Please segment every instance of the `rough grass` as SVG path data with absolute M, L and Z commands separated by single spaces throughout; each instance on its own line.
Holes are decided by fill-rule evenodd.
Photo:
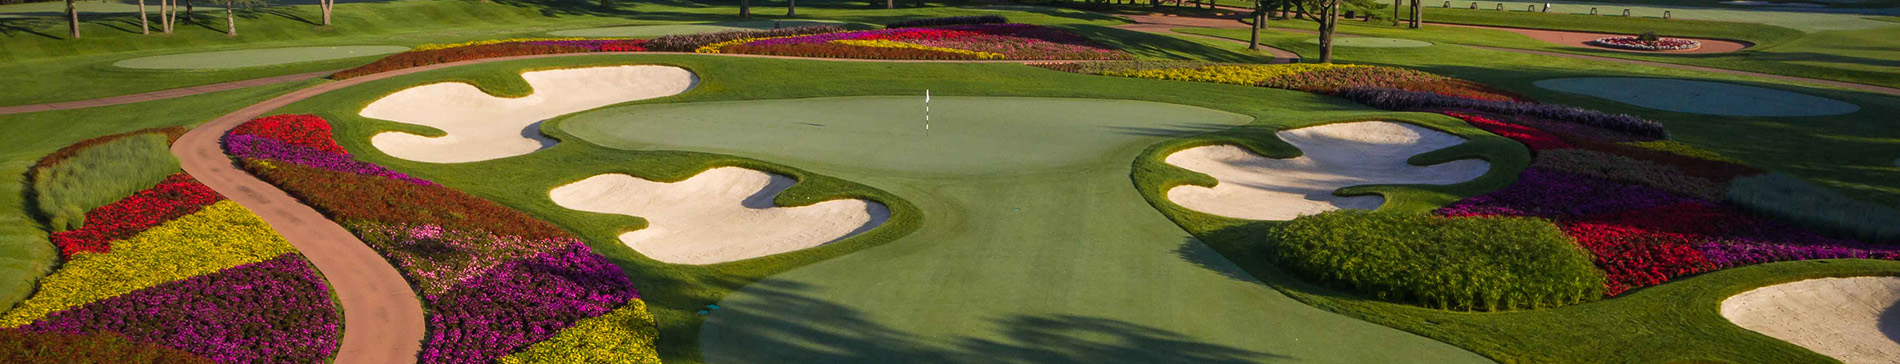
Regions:
M 1603 295 L 1604 274 L 1593 266 L 1589 254 L 1550 223 L 1538 219 L 1516 218 L 1447 218 L 1421 214 L 1340 210 L 1300 218 L 1270 227 L 1264 248 L 1278 265 L 1304 278 L 1386 300 L 1449 310 L 1490 311 L 1548 308 L 1598 300 Z
M 87 148 L 56 164 L 32 171 L 32 192 L 35 204 L 48 226 L 57 231 L 73 230 L 83 226 L 86 212 L 155 185 L 180 169 L 177 159 L 170 154 L 168 138 L 164 134 L 148 133 L 119 139 Z
M 1834 191 L 1814 185 L 1795 177 L 1780 173 L 1771 173 L 1759 176 L 1740 178 L 1731 182 L 1726 196 L 1727 200 L 1750 210 L 1791 221 L 1801 226 L 1832 235 L 1880 243 L 1900 244 L 1900 210 L 1851 198 Z

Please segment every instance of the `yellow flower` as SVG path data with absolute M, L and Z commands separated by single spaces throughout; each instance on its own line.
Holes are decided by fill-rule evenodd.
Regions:
M 832 43 L 855 46 L 886 48 L 893 48 L 916 49 L 945 52 L 957 54 L 973 55 L 979 59 L 1005 59 L 1004 55 L 996 53 L 973 51 L 949 48 L 927 46 L 890 40 L 836 40 L 831 42 Z
M 601 316 L 585 319 L 549 339 L 532 345 L 526 349 L 502 358 L 498 362 L 504 364 L 548 363 L 660 363 L 654 344 L 657 333 L 656 323 L 641 299 L 633 299 L 626 305 Z
M 1283 76 L 1337 68 L 1368 67 L 1363 65 L 1325 64 L 1283 64 L 1269 65 L 1247 64 L 1235 64 L 1233 65 L 1215 65 L 1192 68 L 1185 68 L 1107 72 L 1103 75 L 1140 78 L 1222 83 L 1244 85 L 1253 85 L 1263 81 Z
M 128 239 L 112 241 L 108 253 L 83 252 L 74 256 L 55 272 L 41 279 L 39 291 L 0 318 L 0 327 L 12 328 L 29 324 L 51 313 L 166 283 L 212 273 L 235 266 L 264 261 L 296 250 L 256 215 L 234 202 L 226 200 L 208 206 L 199 211 L 156 226 Z

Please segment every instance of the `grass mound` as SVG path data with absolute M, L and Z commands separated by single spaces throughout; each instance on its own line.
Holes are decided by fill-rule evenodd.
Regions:
M 103 142 L 82 142 L 43 159 L 40 165 L 30 172 L 33 201 L 49 226 L 56 231 L 77 229 L 84 224 L 86 211 L 109 204 L 158 183 L 179 169 L 178 161 L 169 153 L 170 136 L 161 132 L 144 131 L 97 138 Z
M 1279 265 L 1304 278 L 1356 291 L 1385 300 L 1453 310 L 1492 311 L 1554 307 L 1596 300 L 1602 295 L 1604 275 L 1593 267 L 1589 256 L 1552 224 L 1536 219 L 1512 218 L 1449 218 L 1405 213 L 1341 210 L 1298 218 L 1270 229 L 1265 237 L 1273 243 L 1268 254 Z
M 1782 218 L 1816 231 L 1873 242 L 1893 244 L 1900 243 L 1900 210 L 1851 198 L 1829 189 L 1814 185 L 1795 177 L 1779 173 L 1773 173 L 1733 180 L 1726 196 L 1727 200 L 1755 212 Z
M 322 46 L 320 47 L 294 47 L 187 53 L 134 58 L 117 61 L 112 65 L 123 68 L 172 70 L 185 69 L 195 70 L 210 69 L 223 69 L 266 66 L 372 56 L 402 52 L 409 48 L 400 46 Z

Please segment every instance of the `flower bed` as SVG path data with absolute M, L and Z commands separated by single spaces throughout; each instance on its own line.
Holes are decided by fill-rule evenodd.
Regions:
M 330 78 L 338 80 L 408 68 L 478 59 L 533 55 L 598 52 L 634 52 L 646 50 L 647 40 L 631 39 L 580 39 L 558 38 L 553 39 L 531 38 L 482 41 L 440 46 L 425 46 L 389 56 L 367 64 L 332 74 Z
M 889 23 L 884 26 L 888 29 L 920 27 L 960 25 L 985 24 L 997 24 L 1008 23 L 1007 17 L 999 15 L 979 15 L 975 16 L 963 16 L 928 18 L 907 20 Z
M 265 261 L 237 266 L 214 273 L 174 281 L 54 313 L 22 329 L 27 331 L 71 334 L 109 332 L 125 335 L 134 341 L 179 349 L 221 363 L 321 363 L 333 355 L 339 344 L 340 317 L 334 307 L 326 284 L 298 254 L 287 253 Z
M 239 128 L 226 135 L 226 149 L 254 174 L 296 196 L 343 225 L 384 256 L 408 279 L 428 307 L 428 333 L 422 344 L 421 363 L 491 363 L 524 350 L 537 352 L 536 357 L 593 358 L 654 358 L 651 316 L 620 313 L 613 328 L 587 322 L 630 307 L 644 307 L 626 274 L 566 232 L 521 213 L 447 187 L 358 160 L 333 145 L 327 122 L 312 115 L 262 117 L 255 128 Z M 624 339 L 579 344 L 573 336 L 615 335 Z M 286 136 L 297 141 L 278 140 L 272 136 Z
M 1473 110 L 1506 115 L 1527 116 L 1553 121 L 1567 122 L 1621 132 L 1654 140 L 1668 138 L 1667 131 L 1661 124 L 1626 114 L 1611 114 L 1598 111 L 1568 106 L 1522 102 L 1483 100 L 1432 93 L 1389 88 L 1371 88 L 1349 87 L 1340 89 L 1335 95 L 1376 108 L 1399 111 L 1411 111 L 1450 108 Z
M 1692 40 L 1675 38 L 1661 38 L 1654 40 L 1643 40 L 1635 36 L 1618 36 L 1599 38 L 1588 42 L 1589 44 L 1603 47 L 1635 50 L 1656 51 L 1685 50 L 1692 50 L 1700 47 L 1700 42 Z
M 183 173 L 174 175 L 152 188 L 138 192 L 126 198 L 87 212 L 86 217 L 90 222 L 80 229 L 53 233 L 50 237 L 52 242 L 59 247 L 63 258 L 68 259 L 81 252 L 108 253 L 110 241 L 132 237 L 152 227 L 198 211 L 207 206 L 222 200 L 221 196 Z
M 211 360 L 177 349 L 133 341 L 113 332 L 101 332 L 93 334 L 70 334 L 28 331 L 16 329 L 0 329 L 0 363 L 130 363 L 153 364 L 213 364 Z
M 889 59 L 1027 59 L 1072 60 L 1129 59 L 1133 56 L 1098 44 L 1082 36 L 1058 29 L 1026 24 L 977 24 L 922 28 L 904 28 L 781 36 L 752 36 L 707 43 L 693 51 L 704 53 L 760 54 Z M 887 49 L 906 49 L 927 50 L 932 52 L 894 52 Z M 883 48 L 888 50 L 850 50 L 854 48 Z M 933 58 L 908 58 L 921 56 Z

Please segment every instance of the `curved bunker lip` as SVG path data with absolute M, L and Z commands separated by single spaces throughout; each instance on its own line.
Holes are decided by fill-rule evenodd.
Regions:
M 1827 278 L 1811 279 L 1762 287 L 1726 298 L 1721 305 L 1721 314 L 1736 325 L 1803 347 L 1848 363 L 1891 363 L 1894 358 L 1900 358 L 1900 277 L 1878 276 L 1872 277 Z
M 391 156 L 407 160 L 436 163 L 455 163 L 484 161 L 527 154 L 554 146 L 557 142 L 540 135 L 539 124 L 551 118 L 625 102 L 677 95 L 697 87 L 698 76 L 685 69 L 671 66 L 623 65 L 614 66 L 559 69 L 525 72 L 520 75 L 533 89 L 533 94 L 518 98 L 505 98 L 489 95 L 472 85 L 459 82 L 436 83 L 406 88 L 373 101 L 358 114 L 364 117 L 425 126 L 441 130 L 447 135 L 431 137 L 402 132 L 382 132 L 371 137 L 372 146 Z
M 1212 187 L 1184 185 L 1167 190 L 1167 199 L 1183 207 L 1206 213 L 1234 218 L 1257 220 L 1290 220 L 1299 216 L 1340 209 L 1377 209 L 1385 200 L 1380 196 L 1337 196 L 1332 193 L 1342 187 L 1379 184 L 1453 184 L 1473 180 L 1489 171 L 1489 162 L 1476 159 L 1463 159 L 1430 166 L 1415 166 L 1406 162 L 1412 156 L 1461 144 L 1466 140 L 1458 136 L 1411 124 L 1385 121 L 1365 121 L 1329 124 L 1282 131 L 1276 135 L 1303 152 L 1299 157 L 1280 159 L 1262 157 L 1237 146 L 1224 144 L 1189 148 L 1167 155 L 1165 163 L 1214 177 L 1219 183 Z

